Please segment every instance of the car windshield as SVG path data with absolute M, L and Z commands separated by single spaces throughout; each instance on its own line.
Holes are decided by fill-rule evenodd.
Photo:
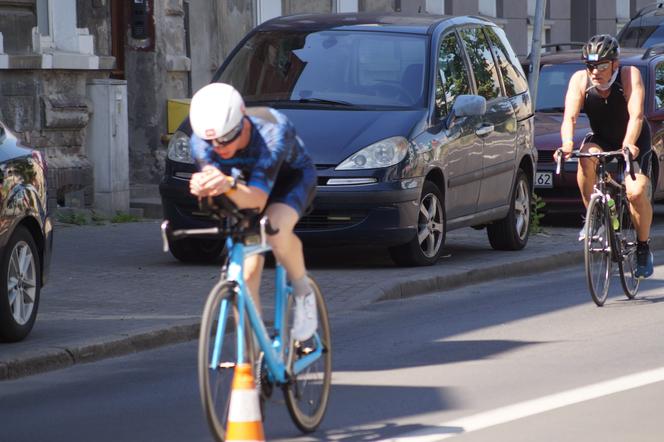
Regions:
M 425 93 L 424 82 L 427 48 L 425 36 L 384 32 L 350 31 L 326 31 L 313 32 L 293 31 L 265 31 L 254 34 L 230 60 L 217 80 L 234 85 L 249 104 L 260 102 L 293 104 L 310 103 L 326 106 L 353 107 L 423 107 Z
M 563 112 L 565 97 L 569 81 L 574 72 L 584 68 L 579 64 L 560 64 L 558 65 L 546 65 L 542 66 L 538 83 L 536 111 L 541 112 Z

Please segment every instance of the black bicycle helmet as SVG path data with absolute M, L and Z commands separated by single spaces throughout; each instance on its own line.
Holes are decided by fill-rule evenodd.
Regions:
M 582 60 L 593 62 L 597 61 L 614 60 L 618 58 L 620 50 L 618 41 L 612 36 L 608 34 L 594 35 L 583 47 L 582 54 Z

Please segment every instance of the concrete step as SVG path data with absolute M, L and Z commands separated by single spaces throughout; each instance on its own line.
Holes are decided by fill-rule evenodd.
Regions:
M 130 206 L 132 209 L 142 211 L 143 218 L 152 219 L 159 219 L 163 218 L 163 211 L 161 201 L 157 184 L 132 184 L 130 187 Z
M 163 218 L 163 210 L 160 198 L 130 198 L 130 208 L 135 209 L 142 210 L 143 214 L 143 218 L 154 219 L 159 219 Z

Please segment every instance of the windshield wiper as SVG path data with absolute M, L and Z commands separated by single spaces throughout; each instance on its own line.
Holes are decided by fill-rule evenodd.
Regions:
M 564 107 L 548 107 L 546 108 L 542 108 L 536 109 L 537 112 L 548 113 L 564 112 Z
M 325 99 L 321 98 L 299 98 L 301 99 L 295 101 L 302 103 L 311 103 L 328 104 L 333 105 L 350 106 L 354 106 L 354 104 L 345 101 Z

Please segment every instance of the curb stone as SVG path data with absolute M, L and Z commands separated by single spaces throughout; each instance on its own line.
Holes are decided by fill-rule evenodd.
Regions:
M 0 365 L 0 380 L 10 380 L 45 372 L 69 367 L 77 364 L 93 362 L 112 357 L 116 357 L 173 344 L 190 341 L 197 338 L 201 322 L 194 323 L 159 329 L 115 339 L 68 348 L 61 348 L 55 347 L 49 352 L 9 361 Z

